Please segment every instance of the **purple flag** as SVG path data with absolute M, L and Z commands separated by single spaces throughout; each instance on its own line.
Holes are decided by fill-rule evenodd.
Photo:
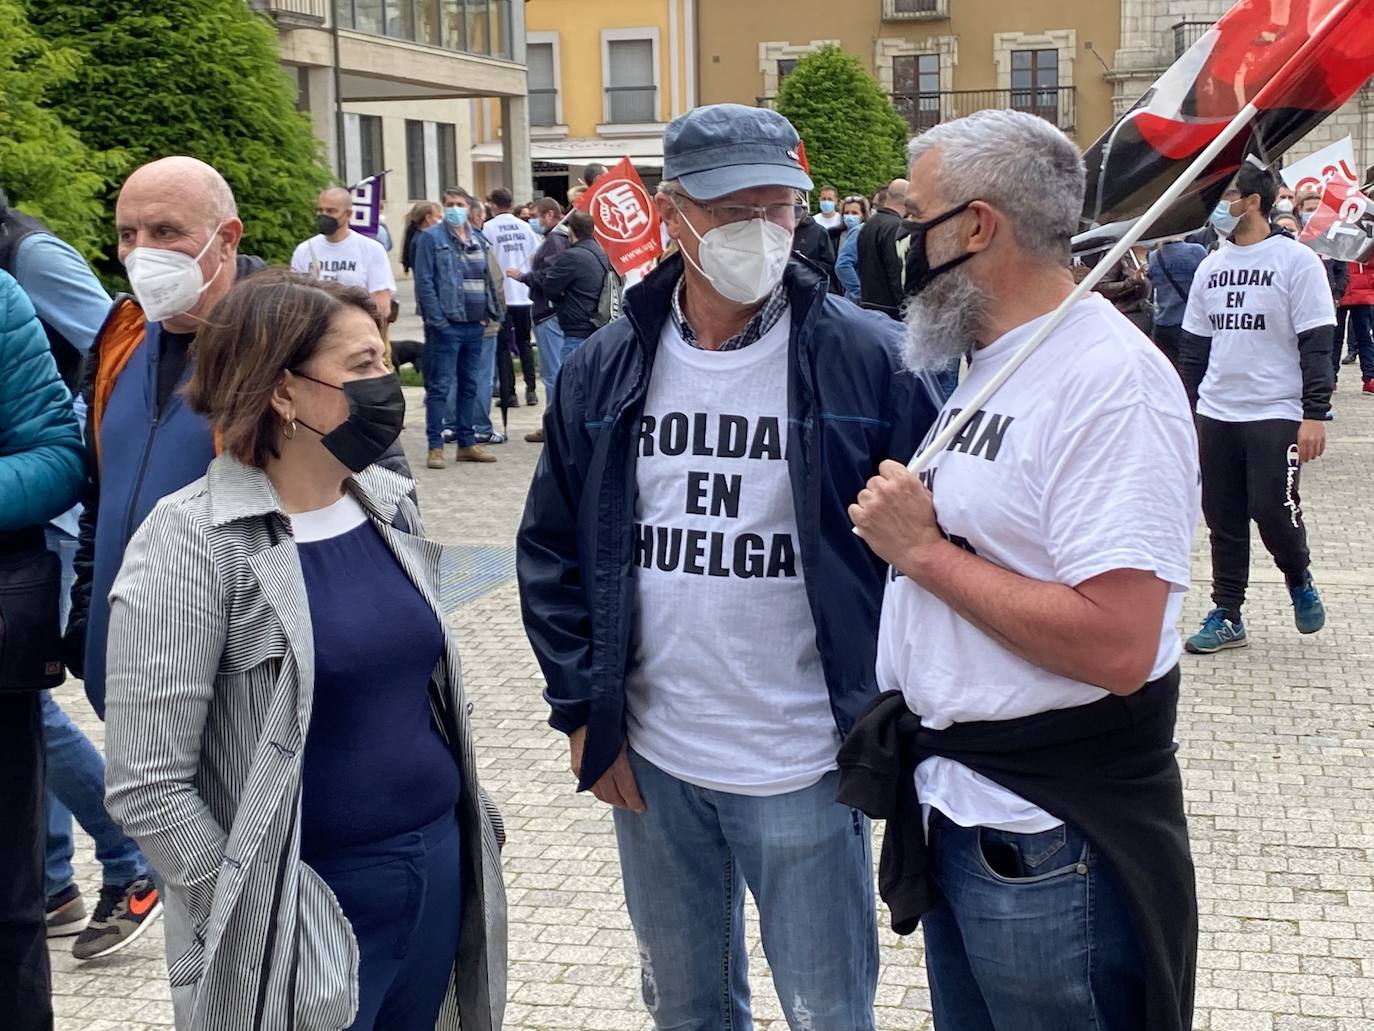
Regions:
M 354 231 L 374 239 L 378 236 L 380 224 L 380 208 L 383 178 L 388 170 L 377 173 L 362 180 L 351 188 L 353 198 L 352 209 L 349 224 Z

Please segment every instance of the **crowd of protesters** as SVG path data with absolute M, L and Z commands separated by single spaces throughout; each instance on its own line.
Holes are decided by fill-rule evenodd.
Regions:
M 919 476 L 906 465 L 1001 370 L 1086 273 L 1070 252 L 1085 189 L 1080 151 L 1045 119 L 997 110 L 937 125 L 911 143 L 908 173 L 867 198 L 811 181 L 791 123 L 769 110 L 713 104 L 670 124 L 654 203 L 670 253 L 625 293 L 587 212 L 452 187 L 411 209 L 399 253 L 422 315 L 426 468 L 496 461 L 492 403 L 516 407 L 515 352 L 528 405 L 544 404 L 539 457 L 516 542 L 522 615 L 575 783 L 611 808 L 646 1009 L 658 1029 L 750 1026 L 743 895 L 754 895 L 770 971 L 789 1028 L 872 1031 L 880 960 L 870 818 L 888 821 L 876 885 L 900 934 L 922 927 L 937 1029 L 1184 1031 L 1191 1026 L 1199 919 L 1174 737 L 1181 654 L 1243 647 L 1251 520 L 1286 579 L 1300 633 L 1324 627 L 1298 494 L 1301 467 L 1321 457 L 1344 347 L 1374 395 L 1374 271 L 1325 261 L 1294 239 L 1316 198 L 1284 196 L 1272 171 L 1245 164 L 1203 231 L 1123 258 Z M 416 484 L 400 444 L 407 406 L 386 339 L 396 288 L 386 245 L 348 227 L 349 192 L 328 188 L 288 270 L 238 252 L 245 230 L 229 183 L 202 161 L 169 156 L 132 171 L 119 191 L 112 224 L 131 291 L 111 301 L 78 253 L 0 196 L 0 740 L 7 859 L 0 938 L 0 1027 L 51 1028 L 47 937 L 72 936 L 78 960 L 116 953 L 163 919 L 173 1017 L 179 1029 L 500 1029 L 507 1002 L 501 813 L 482 789 L 457 636 L 440 601 L 438 548 L 425 539 Z M 1198 513 L 1211 531 L 1214 609 L 1185 643 L 1177 630 Z M 66 667 L 106 726 L 104 757 L 51 697 Z M 89 913 L 71 865 L 73 817 L 95 841 L 103 885 Z

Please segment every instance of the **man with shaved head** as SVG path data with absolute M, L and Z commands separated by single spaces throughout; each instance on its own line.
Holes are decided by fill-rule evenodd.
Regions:
M 884 205 L 871 214 L 859 239 L 857 267 L 861 286 L 862 306 L 882 312 L 894 319 L 900 319 L 903 300 L 902 263 L 897 244 L 905 234 L 907 179 L 894 179 L 888 187 Z
M 343 187 L 335 186 L 321 191 L 316 208 L 316 227 L 319 234 L 299 244 L 290 262 L 293 271 L 362 288 L 370 293 L 379 312 L 387 315 L 396 286 L 390 262 L 384 247 L 377 241 L 352 230 L 349 225 L 352 208 L 352 193 Z
M 184 404 L 177 388 L 188 379 L 190 349 L 194 336 L 239 277 L 266 266 L 261 259 L 237 255 L 243 228 L 231 189 L 216 169 L 192 157 L 162 157 L 135 170 L 125 182 L 116 202 L 117 254 L 124 265 L 133 293 L 117 297 L 93 344 L 82 381 L 88 412 L 86 435 L 91 457 L 81 525 L 65 657 L 74 674 L 82 677 L 95 711 L 103 717 L 108 595 L 129 539 L 159 499 L 201 477 L 216 452 L 208 424 Z M 135 918 L 126 898 L 110 923 Z

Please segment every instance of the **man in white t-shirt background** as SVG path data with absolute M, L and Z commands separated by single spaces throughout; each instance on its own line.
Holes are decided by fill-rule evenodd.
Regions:
M 1251 519 L 1258 525 L 1262 541 L 1286 579 L 1298 631 L 1310 635 L 1325 626 L 1324 605 L 1313 583 L 1299 487 L 1301 466 L 1322 456 L 1333 383 L 1332 355 L 1336 314 L 1326 270 L 1317 254 L 1268 222 L 1278 191 L 1278 179 L 1271 171 L 1246 162 L 1236 176 L 1237 195 L 1228 213 L 1237 219 L 1228 242 L 1203 260 L 1194 277 L 1180 338 L 1180 375 L 1196 410 L 1201 463 L 1203 510 L 1210 531 L 1214 608 L 1186 645 L 1189 652 L 1207 654 L 1247 645 L 1249 639 L 1241 616 L 1249 577 Z
M 390 262 L 385 249 L 380 243 L 351 229 L 349 223 L 352 210 L 352 194 L 344 187 L 331 187 L 321 192 L 317 202 L 316 223 L 318 234 L 299 244 L 292 255 L 291 269 L 296 272 L 364 289 L 371 295 L 379 313 L 384 319 L 388 316 L 396 286 Z
M 513 278 L 503 278 L 507 308 L 498 348 L 497 360 L 502 370 L 512 370 L 511 374 L 501 373 L 500 382 L 514 384 L 511 344 L 515 345 L 521 360 L 523 378 L 526 386 L 525 403 L 531 406 L 539 404 L 536 383 L 536 364 L 531 341 L 531 324 L 532 301 L 528 287 Z M 498 186 L 488 196 L 489 216 L 483 228 L 484 235 L 495 249 L 500 270 L 514 268 L 523 274 L 530 271 L 532 257 L 543 241 L 527 222 L 512 213 L 513 197 L 508 189 Z M 507 398 L 507 407 L 518 405 L 518 398 Z
M 960 1031 L 1065 1031 L 1189 1031 L 1198 921 L 1173 736 L 1180 643 L 1175 627 L 1189 580 L 1190 545 L 1199 510 L 1196 438 L 1184 393 L 1169 362 L 1109 301 L 1087 295 L 918 478 L 898 462 L 886 461 L 849 510 L 859 533 L 892 570 L 883 605 L 877 662 L 879 688 L 893 693 L 859 722 L 840 753 L 841 800 L 888 820 L 880 880 L 899 933 L 922 923 L 936 1027 Z M 1082 203 L 1085 171 L 1077 148 L 1052 123 L 1021 112 L 987 111 L 935 127 L 912 141 L 908 205 L 913 212 L 906 272 L 909 365 L 937 371 L 968 350 L 971 366 L 942 411 L 931 438 L 1003 368 L 1074 288 L 1068 254 Z M 906 803 L 888 810 L 863 789 L 876 777 Z M 1002 743 L 959 752 L 971 734 Z

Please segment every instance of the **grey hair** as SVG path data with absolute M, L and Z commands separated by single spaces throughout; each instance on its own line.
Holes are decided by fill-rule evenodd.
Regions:
M 952 206 L 975 200 L 986 201 L 1009 219 L 1016 241 L 1026 252 L 1059 262 L 1067 261 L 1073 236 L 1079 229 L 1085 189 L 1085 167 L 1078 148 L 1065 134 L 1047 120 L 1028 113 L 1006 110 L 987 110 L 935 126 L 914 138 L 908 146 L 909 164 L 934 150 L 940 153 L 940 190 Z

